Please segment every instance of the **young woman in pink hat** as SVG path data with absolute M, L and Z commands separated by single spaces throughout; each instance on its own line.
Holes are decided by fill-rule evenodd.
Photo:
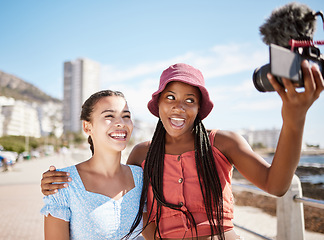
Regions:
M 305 87 L 305 92 L 297 92 L 290 80 L 284 79 L 285 88 L 279 85 L 271 75 L 267 76 L 283 101 L 282 110 L 283 123 L 279 140 L 275 155 L 271 165 L 254 152 L 243 138 L 237 134 L 229 131 L 217 130 L 206 131 L 201 121 L 209 114 L 213 107 L 204 83 L 204 78 L 200 71 L 186 64 L 176 64 L 171 66 L 162 73 L 158 90 L 153 94 L 148 106 L 151 113 L 159 118 L 158 122 L 152 141 L 141 143 L 135 146 L 128 159 L 128 164 L 141 166 L 144 170 L 143 190 L 140 203 L 140 208 L 132 228 L 134 230 L 143 217 L 145 230 L 143 234 L 147 240 L 156 237 L 166 239 L 190 239 L 194 237 L 200 239 L 240 239 L 233 230 L 233 198 L 231 190 L 231 182 L 233 165 L 250 181 L 258 187 L 271 194 L 282 196 L 287 190 L 299 161 L 301 149 L 303 130 L 307 111 L 313 103 L 320 95 L 324 88 L 323 78 L 318 68 L 309 66 L 308 62 L 304 61 L 302 65 Z M 67 182 L 67 176 L 53 171 L 49 171 L 43 174 L 42 185 L 42 190 L 45 195 L 51 194 L 54 189 L 62 188 L 64 184 L 53 184 L 53 182 Z

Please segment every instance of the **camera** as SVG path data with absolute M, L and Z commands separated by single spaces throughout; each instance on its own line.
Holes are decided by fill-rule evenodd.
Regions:
M 320 50 L 314 46 L 301 47 L 297 48 L 293 51 L 283 47 L 274 44 L 270 44 L 269 48 L 270 54 L 270 63 L 260 67 L 255 70 L 253 74 L 253 82 L 256 89 L 261 92 L 266 92 L 275 91 L 267 77 L 267 73 L 271 72 L 270 73 L 275 76 L 276 80 L 283 86 L 282 78 L 286 78 L 291 80 L 294 84 L 296 88 L 304 87 L 304 83 L 303 76 L 301 68 L 301 63 L 304 59 L 308 60 L 310 64 L 317 64 L 323 76 L 324 64 L 324 59 L 320 52 Z

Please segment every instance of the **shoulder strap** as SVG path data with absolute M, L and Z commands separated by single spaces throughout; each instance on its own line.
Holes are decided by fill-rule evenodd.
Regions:
M 138 186 L 138 185 L 143 183 L 141 182 L 143 177 L 142 175 L 142 171 L 141 167 L 140 167 L 133 165 L 128 165 L 130 168 L 132 172 L 134 181 L 136 186 Z

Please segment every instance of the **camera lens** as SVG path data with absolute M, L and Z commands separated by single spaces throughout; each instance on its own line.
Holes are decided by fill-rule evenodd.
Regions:
M 267 64 L 263 66 L 256 69 L 255 70 L 253 74 L 253 82 L 256 89 L 261 92 L 267 92 L 274 91 L 274 89 L 271 84 L 267 77 L 267 73 L 270 72 L 270 64 Z

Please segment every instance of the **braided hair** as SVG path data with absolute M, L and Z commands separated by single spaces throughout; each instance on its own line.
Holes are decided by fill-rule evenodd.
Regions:
M 110 96 L 116 96 L 121 97 L 125 99 L 125 98 L 122 92 L 118 91 L 107 90 L 103 90 L 93 94 L 83 103 L 80 116 L 80 120 L 90 122 L 92 121 L 92 113 L 97 102 L 102 98 Z M 93 156 L 94 152 L 94 147 L 93 142 L 91 136 L 88 137 L 88 142 L 90 145 L 90 149 L 92 153 Z
M 210 143 L 207 132 L 201 120 L 197 117 L 194 123 L 193 131 L 195 148 L 195 159 L 197 172 L 201 191 L 203 198 L 206 214 L 209 222 L 212 238 L 217 234 L 219 240 L 225 240 L 223 229 L 223 202 L 222 189 Z M 160 223 L 162 206 L 170 208 L 184 213 L 189 221 L 191 227 L 197 235 L 198 232 L 194 217 L 189 211 L 184 211 L 181 209 L 181 205 L 172 204 L 165 201 L 163 194 L 163 174 L 164 166 L 165 144 L 165 137 L 166 131 L 161 120 L 159 118 L 155 132 L 146 157 L 144 168 L 144 173 L 143 188 L 140 203 L 139 211 L 130 231 L 125 237 L 127 239 L 137 227 L 142 218 L 145 202 L 146 204 L 147 195 L 149 184 L 151 184 L 153 192 L 153 198 L 151 210 L 148 214 L 148 219 L 155 218 L 156 225 L 155 234 L 162 239 L 159 227 Z M 156 215 L 152 217 L 152 209 L 156 203 Z M 148 221 L 143 230 L 147 227 L 150 221 Z

